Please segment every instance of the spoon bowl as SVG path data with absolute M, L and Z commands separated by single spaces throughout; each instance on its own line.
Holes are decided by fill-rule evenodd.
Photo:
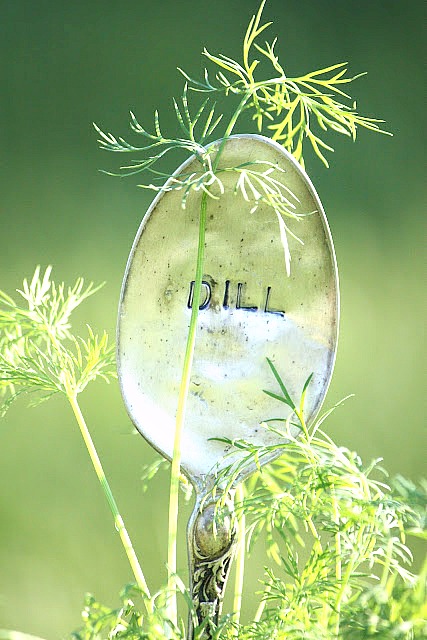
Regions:
M 264 420 L 277 417 L 277 405 L 263 390 L 274 390 L 276 384 L 267 360 L 271 360 L 282 375 L 291 396 L 297 400 L 309 375 L 314 374 L 306 398 L 306 419 L 309 424 L 318 412 L 330 381 L 335 357 L 338 327 L 338 278 L 331 236 L 321 203 L 308 177 L 292 157 L 277 144 L 257 135 L 231 136 L 222 153 L 220 166 L 237 166 L 254 160 L 277 164 L 281 170 L 280 178 L 294 195 L 298 213 L 305 215 L 298 220 L 290 219 L 288 225 L 304 245 L 290 237 L 291 271 L 288 277 L 277 217 L 271 207 L 262 204 L 251 214 L 251 205 L 234 189 L 236 178 L 232 173 L 224 174 L 225 193 L 217 200 L 208 199 L 204 272 L 195 351 L 186 421 L 183 433 L 181 467 L 195 484 L 205 481 L 208 475 L 222 466 L 227 446 L 213 438 L 244 439 L 257 445 L 270 445 L 278 437 L 261 426 Z M 122 394 L 130 416 L 139 432 L 160 452 L 168 458 L 172 458 L 177 400 L 191 310 L 197 249 L 200 193 L 191 193 L 183 210 L 180 191 L 166 191 L 156 198 L 144 218 L 135 240 L 126 270 L 120 303 L 118 327 L 118 365 Z M 178 168 L 176 174 L 197 170 L 197 160 L 192 158 Z M 290 413 L 280 406 L 284 419 Z

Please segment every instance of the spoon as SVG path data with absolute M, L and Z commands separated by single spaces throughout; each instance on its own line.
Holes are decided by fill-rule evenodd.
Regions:
M 253 201 L 246 202 L 243 191 L 236 189 L 237 171 L 219 172 L 225 192 L 217 199 L 208 198 L 204 268 L 191 382 L 181 446 L 181 468 L 195 487 L 196 501 L 188 526 L 190 585 L 197 625 L 207 618 L 217 624 L 236 539 L 233 515 L 233 493 L 235 485 L 255 471 L 255 465 L 248 465 L 238 476 L 226 501 L 228 510 L 218 523 L 216 517 L 216 500 L 211 493 L 217 474 L 242 456 L 217 438 L 243 439 L 261 447 L 278 443 L 280 436 L 262 426 L 264 421 L 275 416 L 278 404 L 262 390 L 274 390 L 275 381 L 268 360 L 280 371 L 291 397 L 298 398 L 308 377 L 313 373 L 305 401 L 305 415 L 308 426 L 317 415 L 330 382 L 337 348 L 339 305 L 338 277 L 333 243 L 322 205 L 308 176 L 292 156 L 276 143 L 259 135 L 233 135 L 222 146 L 219 170 L 232 166 L 269 172 L 284 184 L 299 219 L 285 218 L 286 224 L 299 241 L 287 233 L 291 263 L 284 253 L 284 240 L 274 208 L 261 202 L 252 213 Z M 120 300 L 118 326 L 118 368 L 121 390 L 128 413 L 137 429 L 154 448 L 168 459 L 172 459 L 177 401 L 193 298 L 201 192 L 190 192 L 183 210 L 181 191 L 160 191 L 145 215 L 135 239 L 126 268 Z M 173 176 L 191 173 L 201 167 L 194 156 L 180 166 Z M 285 418 L 292 412 L 285 406 L 281 416 Z M 193 622 L 189 623 L 189 639 L 193 638 Z M 246 198 L 252 193 L 246 182 Z

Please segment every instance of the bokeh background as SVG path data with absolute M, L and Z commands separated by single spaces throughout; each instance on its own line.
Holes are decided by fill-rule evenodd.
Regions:
M 177 65 L 196 75 L 202 70 L 201 50 L 205 44 L 209 50 L 239 57 L 241 40 L 257 0 L 108 1 L 2 0 L 0 26 L 0 147 L 1 179 L 0 288 L 12 293 L 37 265 L 53 264 L 56 279 L 72 283 L 77 276 L 108 283 L 96 297 L 88 301 L 77 319 L 113 333 L 121 280 L 131 243 L 150 197 L 136 186 L 138 180 L 112 178 L 99 173 L 98 168 L 117 168 L 119 157 L 98 151 L 92 121 L 117 134 L 127 134 L 128 112 L 131 108 L 142 122 L 151 125 L 154 108 L 159 108 L 165 130 L 173 126 L 171 96 L 179 96 L 182 84 Z M 326 404 L 330 406 L 348 393 L 356 394 L 330 418 L 327 429 L 339 443 L 357 450 L 367 460 L 381 456 L 390 474 L 402 473 L 415 480 L 425 473 L 426 438 L 423 423 L 425 408 L 422 376 L 425 359 L 423 344 L 423 151 L 422 2 L 359 0 L 338 1 L 268 0 L 264 18 L 275 21 L 270 35 L 280 35 L 279 52 L 289 76 L 348 59 L 351 72 L 369 71 L 351 89 L 362 113 L 385 119 L 393 138 L 362 131 L 356 145 L 348 140 L 331 139 L 335 150 L 329 171 L 311 157 L 307 168 L 325 207 L 335 240 L 342 288 L 341 338 L 335 373 Z M 108 604 L 117 604 L 117 591 L 132 578 L 110 516 L 69 409 L 59 397 L 33 410 L 20 403 L 0 422 L 0 626 L 39 634 L 50 640 L 64 638 L 79 625 L 84 592 L 89 591 Z M 154 481 L 148 494 L 142 495 L 141 476 L 143 465 L 155 457 L 143 439 L 133 434 L 116 386 L 95 383 L 81 400 L 110 481 L 154 591 L 165 578 L 167 499 L 167 474 Z M 245 598 L 248 615 L 260 567 L 249 572 L 250 588 Z M 184 532 L 179 563 L 185 576 Z

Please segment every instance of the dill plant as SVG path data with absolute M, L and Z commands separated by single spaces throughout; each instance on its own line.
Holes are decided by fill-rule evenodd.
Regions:
M 117 529 L 137 583 L 142 590 L 148 594 L 148 588 L 123 520 L 105 474 L 80 406 L 78 397 L 92 380 L 100 378 L 107 382 L 117 377 L 114 364 L 114 346 L 109 344 L 107 334 L 98 335 L 88 326 L 88 338 L 76 337 L 71 331 L 71 314 L 82 302 L 100 289 L 91 283 L 85 287 L 83 278 L 79 278 L 73 287 L 66 287 L 64 283 L 57 285 L 51 278 L 52 267 L 48 267 L 44 273 L 37 267 L 31 280 L 24 279 L 22 289 L 17 291 L 21 298 L 19 302 L 0 290 L 0 392 L 4 394 L 3 411 L 22 394 L 30 394 L 33 404 L 45 401 L 53 395 L 59 393 L 65 397 L 73 412 L 97 476 L 110 508 Z
M 169 589 L 172 594 L 176 569 L 176 551 L 181 443 L 196 337 L 196 329 L 202 285 L 208 199 L 221 197 L 224 187 L 221 179 L 224 172 L 235 175 L 235 194 L 250 204 L 250 213 L 255 213 L 260 202 L 267 205 L 277 217 L 287 270 L 290 276 L 291 260 L 288 237 L 299 238 L 290 227 L 291 222 L 300 219 L 292 203 L 292 196 L 277 168 L 261 162 L 249 162 L 236 166 L 220 167 L 219 161 L 227 139 L 234 133 L 242 114 L 252 115 L 257 132 L 266 133 L 279 142 L 304 166 L 304 151 L 308 141 L 318 158 L 328 165 L 323 150 L 333 150 L 315 131 L 315 125 L 322 133 L 331 130 L 355 139 L 358 126 L 381 132 L 378 120 L 359 115 L 349 95 L 342 89 L 359 76 L 348 77 L 346 65 L 341 63 L 295 78 L 288 78 L 275 52 L 276 40 L 263 43 L 259 38 L 272 23 L 262 23 L 262 15 L 265 4 L 263 0 L 257 13 L 251 19 L 243 40 L 242 61 L 238 62 L 223 54 L 215 55 L 204 49 L 203 54 L 216 71 L 205 70 L 203 79 L 197 80 L 181 69 L 185 82 L 181 100 L 172 100 L 180 132 L 179 136 L 168 136 L 162 131 L 158 110 L 154 115 L 154 126 L 152 132 L 141 124 L 131 111 L 130 129 L 144 140 L 142 145 L 137 145 L 95 126 L 102 149 L 119 154 L 137 154 L 138 158 L 122 166 L 118 175 L 143 175 L 148 179 L 139 186 L 158 192 L 181 190 L 183 208 L 191 190 L 202 192 L 198 225 L 199 233 L 195 270 L 192 309 L 178 400 L 171 472 L 171 484 L 169 506 L 169 544 L 168 553 Z M 177 151 L 196 156 L 200 170 L 172 176 L 162 169 L 164 158 Z M 169 602 L 169 618 L 177 624 L 177 600 L 172 596 Z M 195 98 L 202 96 L 200 104 L 192 109 L 189 100 L 189 90 Z M 224 114 L 230 100 L 235 102 L 231 116 L 228 120 Z M 212 144 L 219 136 L 220 142 Z M 224 112 L 219 109 L 224 103 Z
M 260 37 L 272 23 L 262 23 L 264 0 L 245 33 L 241 62 L 206 50 L 202 53 L 214 71 L 207 69 L 200 80 L 181 70 L 185 82 L 181 100 L 172 100 L 180 135 L 165 136 L 156 111 L 153 130 L 145 129 L 131 112 L 131 132 L 144 138 L 141 146 L 96 128 L 102 149 L 123 154 L 139 154 L 137 159 L 123 165 L 118 175 L 141 174 L 148 179 L 140 186 L 156 191 L 181 190 L 183 208 L 191 190 L 202 191 L 192 310 L 179 395 L 169 500 L 168 583 L 151 595 L 77 400 L 89 383 L 99 377 L 108 382 L 116 377 L 113 351 L 104 332 L 100 337 L 89 328 L 86 338 L 76 337 L 71 330 L 71 313 L 98 288 L 79 279 L 72 288 L 52 282 L 50 266 L 43 274 L 38 267 L 30 281 L 24 280 L 19 302 L 0 291 L 0 385 L 5 409 L 22 394 L 28 394 L 36 403 L 60 392 L 71 407 L 110 508 L 136 582 L 122 589 L 119 606 L 111 608 L 87 594 L 82 614 L 83 626 L 70 636 L 76 640 L 106 640 L 112 638 L 185 640 L 185 623 L 177 617 L 177 596 L 181 596 L 192 615 L 191 597 L 176 571 L 178 492 L 185 480 L 180 473 L 181 434 L 184 423 L 194 349 L 203 271 L 206 216 L 209 199 L 222 197 L 224 172 L 235 175 L 235 194 L 246 202 L 253 214 L 261 203 L 268 205 L 278 220 L 288 274 L 292 264 L 287 236 L 296 237 L 292 225 L 298 218 L 288 190 L 277 168 L 258 161 L 220 168 L 219 160 L 226 140 L 237 130 L 241 115 L 250 114 L 257 132 L 268 135 L 286 148 L 304 166 L 307 146 L 328 167 L 326 152 L 334 151 L 323 135 L 331 131 L 355 139 L 359 127 L 383 133 L 378 120 L 360 115 L 345 88 L 359 76 L 348 76 L 345 62 L 297 77 L 288 77 L 276 53 L 276 40 L 261 42 Z M 400 477 L 388 483 L 378 461 L 365 465 L 356 453 L 335 444 L 321 428 L 330 411 L 308 426 L 304 414 L 304 401 L 310 378 L 301 392 L 301 399 L 292 399 L 275 365 L 271 361 L 272 388 L 264 390 L 274 401 L 292 408 L 288 420 L 266 418 L 265 427 L 288 439 L 288 444 L 257 448 L 243 440 L 226 442 L 243 453 L 238 463 L 231 464 L 218 475 L 215 491 L 227 491 L 246 465 L 257 464 L 258 472 L 237 488 L 235 505 L 239 530 L 237 566 L 232 614 L 223 616 L 214 630 L 208 619 L 194 629 L 194 638 L 256 640 L 374 638 L 413 640 L 427 637 L 426 560 L 417 576 L 410 571 L 412 557 L 406 541 L 410 535 L 426 539 L 426 484 L 416 486 Z M 250 622 L 241 622 L 240 613 L 244 583 L 244 556 L 260 543 L 266 546 L 265 570 L 259 581 L 258 604 Z M 197 157 L 200 169 L 190 174 L 171 175 L 163 169 L 163 159 L 178 152 Z M 3 640 L 31 640 L 31 636 L 3 630 L 0 635 Z M 159 469 L 170 464 L 160 460 L 146 470 L 146 481 L 151 481 Z M 232 118 L 225 119 L 225 105 L 235 100 Z M 279 456 L 272 464 L 262 464 L 273 452 Z M 299 438 L 293 437 L 291 426 L 299 428 Z

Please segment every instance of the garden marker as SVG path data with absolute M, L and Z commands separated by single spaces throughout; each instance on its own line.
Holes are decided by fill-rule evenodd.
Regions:
M 217 621 L 233 552 L 234 530 L 232 504 L 235 485 L 256 470 L 255 463 L 240 470 L 220 508 L 216 509 L 219 495 L 211 492 L 219 472 L 239 460 L 239 449 L 220 439 L 248 441 L 261 446 L 283 442 L 283 437 L 266 425 L 271 418 L 289 419 L 289 433 L 297 437 L 298 427 L 292 425 L 292 409 L 274 401 L 264 390 L 280 393 L 273 367 L 281 369 L 290 397 L 299 398 L 309 377 L 313 375 L 305 393 L 305 413 L 308 424 L 313 421 L 322 403 L 332 375 L 337 344 L 339 305 L 338 277 L 332 240 L 322 205 L 311 182 L 296 160 L 278 144 L 259 135 L 236 135 L 208 147 L 213 159 L 221 150 L 215 174 L 222 180 L 217 184 L 213 176 L 207 199 L 203 268 L 198 305 L 196 336 L 180 448 L 180 467 L 195 487 L 196 503 L 189 523 L 188 536 L 191 590 L 198 624 L 207 617 Z M 171 460 L 174 452 L 177 407 L 190 320 L 193 311 L 201 202 L 206 186 L 188 193 L 183 208 L 182 192 L 173 189 L 176 177 L 200 171 L 200 161 L 194 156 L 182 164 L 154 200 L 141 223 L 126 268 L 120 302 L 118 325 L 118 366 L 121 389 L 128 412 L 137 429 L 156 450 Z M 275 196 L 258 187 L 250 173 L 254 167 L 267 185 L 279 180 L 290 213 L 279 214 L 267 199 Z M 236 190 L 236 173 L 241 184 Z

